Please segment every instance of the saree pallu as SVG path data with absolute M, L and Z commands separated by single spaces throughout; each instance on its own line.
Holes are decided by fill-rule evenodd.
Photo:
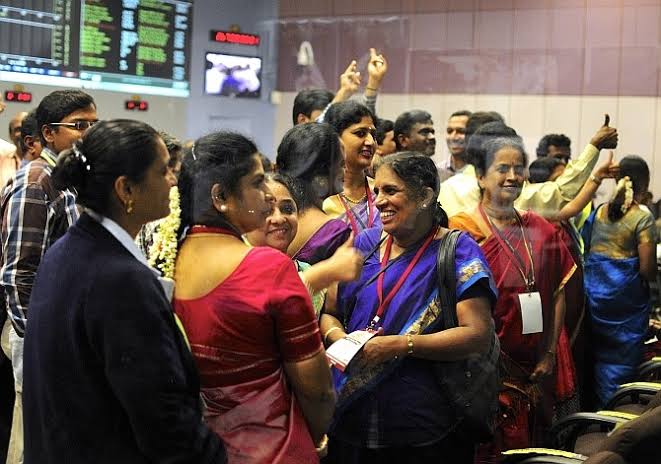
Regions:
M 335 415 L 329 435 L 334 439 L 357 447 L 370 448 L 400 447 L 431 444 L 449 434 L 456 422 L 454 410 L 439 384 L 432 361 L 409 356 L 388 362 L 356 369 L 352 364 L 345 373 L 332 369 L 338 400 Z M 392 300 L 382 319 L 384 335 L 425 334 L 441 330 L 440 308 L 436 300 L 438 290 L 435 271 L 439 240 L 434 240 L 425 251 L 409 276 Z M 369 253 L 378 246 L 382 230 L 370 229 L 357 237 L 355 246 L 368 257 L 360 277 L 357 281 L 341 285 L 338 294 L 338 317 L 344 322 L 347 332 L 366 329 L 379 303 L 374 278 L 381 268 L 378 253 Z M 475 296 L 487 296 L 491 301 L 495 300 L 495 289 L 490 271 L 478 246 L 466 233 L 458 241 L 455 264 L 458 300 L 468 289 L 479 289 Z M 412 249 L 392 260 L 384 275 L 384 295 L 389 293 L 404 272 L 417 250 Z
M 620 259 L 616 259 L 595 253 L 590 253 L 585 263 L 585 284 L 587 292 L 594 351 L 593 355 L 595 359 L 594 370 L 596 392 L 598 399 L 598 407 L 603 407 L 620 385 L 632 380 L 638 365 L 642 362 L 644 346 L 643 342 L 648 329 L 650 308 L 649 289 L 640 277 L 638 257 Z
M 340 246 L 349 238 L 351 231 L 350 227 L 344 222 L 338 219 L 332 219 L 327 222 L 318 229 L 303 245 L 294 255 L 293 259 L 312 265 L 331 257 Z
M 373 205 L 370 211 L 370 202 L 365 198 L 356 203 L 347 203 L 349 211 L 345 209 L 340 198 L 338 193 L 326 199 L 323 204 L 323 209 L 325 213 L 341 221 L 350 226 L 355 236 L 361 232 L 369 228 L 381 228 L 381 223 L 379 211 Z M 374 195 L 370 193 L 373 199 Z
M 561 330 L 556 348 L 556 368 L 553 376 L 537 384 L 530 383 L 529 378 L 544 353 L 543 333 L 523 334 L 521 311 L 518 295 L 526 292 L 525 282 L 516 266 L 481 217 L 479 211 L 470 214 L 462 213 L 450 219 L 450 226 L 469 232 L 480 244 L 495 278 L 498 291 L 498 298 L 494 313 L 495 328 L 501 343 L 502 375 L 503 385 L 511 384 L 512 388 L 504 388 L 501 397 L 501 407 L 508 415 L 499 425 L 495 442 L 487 451 L 482 450 L 483 462 L 491 462 L 500 451 L 505 449 L 525 447 L 536 444 L 550 424 L 553 416 L 553 405 L 571 398 L 576 390 L 576 375 L 566 330 Z M 521 217 L 523 228 L 530 245 L 534 265 L 536 288 L 541 298 L 544 327 L 550 327 L 553 321 L 555 295 L 562 290 L 577 268 L 570 253 L 552 224 L 532 212 L 521 212 Z M 528 254 L 518 226 L 501 231 L 517 254 L 529 262 Z
M 229 463 L 262 463 L 266 464 L 311 463 L 318 463 L 316 452 L 301 411 L 289 390 L 282 370 L 278 370 L 269 376 L 251 382 L 216 388 L 201 388 L 201 394 L 206 406 L 205 421 L 222 438 L 227 450 Z

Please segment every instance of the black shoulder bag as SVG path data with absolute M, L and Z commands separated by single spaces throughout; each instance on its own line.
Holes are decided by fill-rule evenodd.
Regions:
M 455 410 L 458 422 L 458 429 L 463 435 L 477 443 L 490 440 L 494 433 L 496 417 L 499 409 L 498 394 L 500 389 L 499 366 L 500 344 L 494 329 L 492 329 L 492 342 L 487 354 L 475 354 L 466 359 L 458 361 L 434 363 L 438 379 Z M 456 230 L 451 230 L 441 239 L 436 268 L 443 330 L 457 327 L 455 257 L 457 242 L 461 232 Z

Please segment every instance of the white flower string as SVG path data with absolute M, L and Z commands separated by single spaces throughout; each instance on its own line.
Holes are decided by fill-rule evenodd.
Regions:
M 634 193 L 633 190 L 633 184 L 629 176 L 625 176 L 618 181 L 613 197 L 613 199 L 622 191 L 624 191 L 624 200 L 620 210 L 624 215 L 629 210 L 633 202 Z
M 170 279 L 174 278 L 175 263 L 178 245 L 177 238 L 177 232 L 181 223 L 180 195 L 177 187 L 175 186 L 170 189 L 170 213 L 159 225 L 158 231 L 155 233 L 153 243 L 149 251 L 149 264 L 162 272 L 163 276 Z
M 81 161 L 87 171 L 91 171 L 91 166 L 87 158 L 80 150 L 77 144 L 72 145 L 72 149 L 74 156 L 77 160 Z

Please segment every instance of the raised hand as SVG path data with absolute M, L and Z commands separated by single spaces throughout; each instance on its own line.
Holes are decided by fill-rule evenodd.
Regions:
M 361 253 L 356 250 L 353 246 L 354 237 L 352 233 L 347 241 L 339 247 L 328 261 L 330 269 L 335 281 L 343 282 L 352 281 L 358 278 L 362 272 L 363 262 L 364 259 Z
M 616 178 L 618 175 L 620 170 L 619 165 L 613 161 L 614 157 L 614 154 L 612 150 L 609 150 L 607 158 L 598 165 L 595 169 L 594 174 L 597 179 L 601 180 L 605 178 Z
M 388 69 L 388 65 L 385 57 L 381 54 L 377 54 L 375 48 L 370 48 L 370 59 L 367 66 L 368 76 L 368 81 L 367 88 L 375 90 L 379 88 L 380 84 Z
M 352 60 L 348 67 L 346 69 L 340 76 L 340 89 L 338 90 L 338 94 L 342 94 L 345 100 L 356 92 L 360 86 L 361 80 L 360 72 L 358 72 L 357 68 L 357 64 L 355 60 Z
M 597 131 L 592 138 L 590 143 L 594 146 L 600 150 L 603 149 L 613 149 L 617 147 L 618 141 L 618 136 L 617 129 L 609 126 L 610 122 L 610 116 L 607 114 L 605 114 L 604 123 Z

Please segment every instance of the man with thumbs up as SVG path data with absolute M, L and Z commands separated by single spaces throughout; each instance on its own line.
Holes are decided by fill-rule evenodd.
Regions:
M 540 183 L 533 183 L 525 182 L 521 193 L 513 205 L 519 210 L 532 210 L 542 216 L 548 218 L 553 219 L 561 209 L 575 197 L 589 178 L 598 160 L 600 150 L 617 148 L 618 138 L 617 128 L 610 127 L 610 117 L 606 114 L 604 123 L 597 131 L 577 159 L 569 161 L 563 173 L 556 180 Z M 450 182 L 442 183 L 439 200 L 450 217 L 462 211 L 471 210 L 477 207 L 480 197 L 480 193 L 474 168 L 468 169 L 452 177 L 453 183 L 462 185 L 461 189 L 453 189 Z M 481 145 L 492 137 L 482 136 Z M 502 125 L 507 131 L 512 132 L 512 128 Z
M 515 207 L 524 210 L 530 209 L 543 216 L 551 218 L 579 193 L 584 184 L 588 181 L 599 158 L 599 152 L 603 149 L 613 149 L 617 147 L 618 141 L 617 129 L 610 126 L 610 117 L 606 113 L 603 125 L 598 129 L 588 144 L 577 159 L 569 161 L 565 170 L 555 181 L 533 184 L 526 182 L 520 196 L 515 203 Z

